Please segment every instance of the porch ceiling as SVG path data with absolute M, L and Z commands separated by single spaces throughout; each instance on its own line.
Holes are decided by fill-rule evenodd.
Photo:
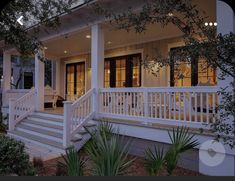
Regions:
M 181 36 L 181 32 L 173 25 L 168 26 L 163 29 L 160 25 L 149 25 L 147 31 L 141 34 L 137 34 L 133 31 L 127 32 L 123 30 L 118 30 L 113 27 L 108 23 L 103 25 L 105 37 L 105 49 L 110 49 L 127 45 L 139 44 L 140 43 L 169 38 Z M 47 56 L 56 58 L 60 58 L 78 55 L 80 54 L 89 53 L 91 49 L 91 39 L 86 38 L 86 36 L 91 34 L 90 28 L 85 28 L 82 30 L 76 31 L 72 33 L 62 35 L 44 42 L 45 47 L 47 47 L 46 54 Z M 216 22 L 216 1 L 214 0 L 200 1 L 202 0 L 194 0 L 194 2 L 198 4 L 200 8 L 206 12 L 208 16 L 208 21 Z

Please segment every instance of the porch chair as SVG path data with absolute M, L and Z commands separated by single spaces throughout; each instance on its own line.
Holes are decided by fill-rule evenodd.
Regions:
M 52 104 L 52 108 L 55 109 L 56 109 L 57 105 L 56 104 L 58 99 L 58 95 L 57 95 L 55 90 L 53 90 L 48 84 L 45 88 L 44 97 L 44 103 L 50 103 Z

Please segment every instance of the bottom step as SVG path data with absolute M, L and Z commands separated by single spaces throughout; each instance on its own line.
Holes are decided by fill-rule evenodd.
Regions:
M 17 131 L 10 131 L 12 132 L 8 132 L 8 134 L 9 136 L 22 141 L 23 142 L 28 142 L 41 146 L 45 147 L 51 150 L 56 153 L 64 154 L 65 152 L 65 151 L 62 144 L 51 140 L 34 135 L 23 132 Z

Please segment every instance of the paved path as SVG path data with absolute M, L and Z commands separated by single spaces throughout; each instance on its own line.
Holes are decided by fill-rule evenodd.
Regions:
M 35 144 L 30 142 L 23 142 L 25 143 L 26 151 L 29 155 L 30 156 L 30 160 L 33 160 L 33 158 L 40 158 L 44 161 L 50 160 L 61 156 L 59 153 L 55 153 L 55 152 L 49 149 Z

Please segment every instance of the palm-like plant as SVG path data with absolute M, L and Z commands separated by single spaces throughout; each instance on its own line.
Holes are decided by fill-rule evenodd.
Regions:
M 92 162 L 92 167 L 93 175 L 100 176 L 116 176 L 123 175 L 128 167 L 132 162 L 134 160 L 128 160 L 129 147 L 130 143 L 123 144 L 123 140 L 119 138 L 119 136 L 118 135 L 114 135 L 109 139 L 108 139 L 106 134 L 98 133 L 97 133 L 95 137 L 93 137 L 91 141 L 86 145 L 86 150 L 89 155 Z
M 176 168 L 180 154 L 194 148 L 195 147 L 199 145 L 198 141 L 193 139 L 195 135 L 193 135 L 189 134 L 189 128 L 185 127 L 178 127 L 177 129 L 173 129 L 173 131 L 172 135 L 168 132 L 172 145 L 168 152 L 166 154 L 165 158 L 167 171 L 169 175 L 172 175 L 174 169 Z
M 174 128 L 171 136 L 170 132 L 168 132 L 168 134 L 172 143 L 173 148 L 179 153 L 182 153 L 188 150 L 192 149 L 197 146 L 199 145 L 199 144 L 197 140 L 194 140 L 195 135 L 191 134 L 189 134 L 189 128 L 185 127 L 179 127 L 175 130 Z
M 83 171 L 85 162 L 80 158 L 74 147 L 70 147 L 66 149 L 66 156 L 62 155 L 63 161 L 64 162 L 58 162 L 58 166 L 60 170 L 64 170 L 68 176 L 83 176 Z
M 189 134 L 189 129 L 185 127 L 178 127 L 177 129 L 173 129 L 173 131 L 172 136 L 169 131 L 168 134 L 170 138 L 172 144 L 170 148 L 166 153 L 164 156 L 164 150 L 162 149 L 158 149 L 155 147 L 153 151 L 149 148 L 146 152 L 146 162 L 145 166 L 150 175 L 154 175 L 159 173 L 160 170 L 164 167 L 166 167 L 166 169 L 169 175 L 172 175 L 173 172 L 176 167 L 181 153 L 183 153 L 195 147 L 199 144 L 196 139 L 195 141 L 194 139 L 194 135 Z
M 102 121 L 97 127 L 97 133 L 101 135 L 103 137 L 107 137 L 105 138 L 110 139 L 115 131 L 115 129 L 114 129 L 112 124 L 108 122 Z
M 146 157 L 145 162 L 145 167 L 150 176 L 154 176 L 158 175 L 163 168 L 165 163 L 164 153 L 164 149 L 162 148 L 158 148 L 155 146 L 153 151 L 149 148 L 147 149 L 145 153 Z

